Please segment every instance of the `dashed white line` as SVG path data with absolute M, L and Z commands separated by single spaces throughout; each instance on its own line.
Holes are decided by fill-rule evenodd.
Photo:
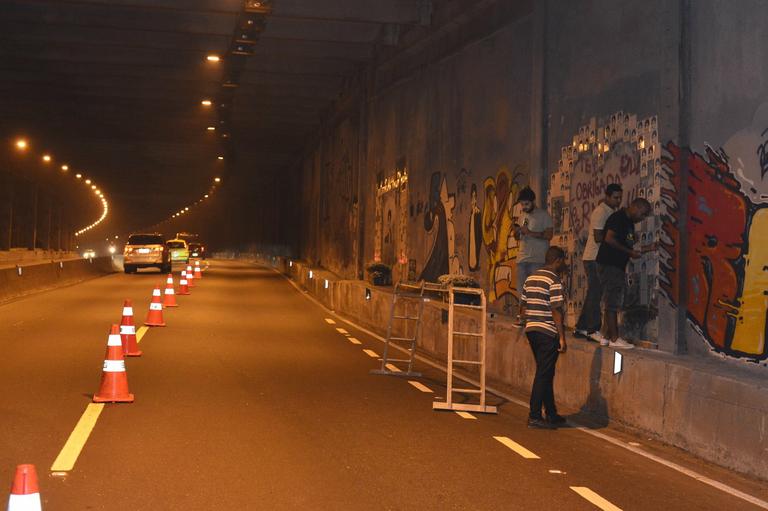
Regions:
M 478 418 L 476 417 L 470 413 L 462 411 L 455 411 L 455 413 L 464 419 L 475 420 Z
M 330 318 L 325 318 L 325 322 L 332 325 L 337 323 L 336 322 L 336 321 Z
M 384 366 L 392 372 L 401 372 L 401 370 L 393 364 L 389 363 Z
M 348 331 L 342 328 L 336 328 L 337 332 L 341 333 L 342 334 L 348 334 Z
M 622 511 L 622 510 L 587 487 L 579 487 L 571 486 L 570 488 L 582 497 L 597 507 L 604 511 Z
M 428 387 L 417 381 L 409 380 L 408 383 L 414 387 L 422 392 L 427 393 L 433 393 L 433 391 Z
M 363 351 L 369 356 L 373 358 L 378 358 L 379 356 L 375 351 L 368 349 L 364 349 Z
M 348 337 L 347 340 L 348 340 L 352 343 L 358 345 L 363 344 L 359 340 L 353 337 Z
M 541 459 L 536 454 L 510 439 L 511 438 L 500 436 L 492 437 L 522 457 L 526 459 Z

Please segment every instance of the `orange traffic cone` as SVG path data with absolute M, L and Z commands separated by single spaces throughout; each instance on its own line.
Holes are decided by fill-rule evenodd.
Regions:
M 191 294 L 189 290 L 187 278 L 186 280 L 186 272 L 187 271 L 183 270 L 181 271 L 180 284 L 179 295 L 189 295 Z
M 164 294 L 163 307 L 177 307 L 178 305 L 176 301 L 174 288 L 174 284 L 172 274 L 168 274 L 166 288 Z
M 195 261 L 194 274 L 194 278 L 198 280 L 202 278 L 202 274 L 201 270 L 200 263 L 199 261 Z
M 186 269 L 187 280 L 188 282 L 188 287 L 191 288 L 195 287 L 194 282 L 194 276 L 193 272 L 192 267 L 191 265 L 188 265 Z
M 127 377 L 123 355 L 122 344 L 119 333 L 120 331 L 118 325 L 112 325 L 108 339 L 106 357 L 104 363 L 100 388 L 98 392 L 93 396 L 93 402 L 99 403 L 108 402 L 134 402 L 134 395 L 129 393 Z
M 39 491 L 38 478 L 36 472 L 35 466 L 31 464 L 23 464 L 17 466 L 7 507 L 7 511 L 41 511 L 41 501 Z
M 120 328 L 120 332 L 122 343 L 124 356 L 141 356 L 143 352 L 138 349 L 136 333 L 133 316 L 132 300 L 126 299 L 124 303 L 123 312 Z
M 163 306 L 161 302 L 161 296 L 159 285 L 154 288 L 152 301 L 149 310 L 145 323 L 146 326 L 152 326 L 165 327 L 166 325 L 163 318 Z

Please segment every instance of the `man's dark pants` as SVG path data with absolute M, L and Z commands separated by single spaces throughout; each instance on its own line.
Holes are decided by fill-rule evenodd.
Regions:
M 559 341 L 557 337 L 540 332 L 525 332 L 528 339 L 536 361 L 536 371 L 533 383 L 530 401 L 530 418 L 537 419 L 542 419 L 542 404 L 549 418 L 557 415 L 554 397 L 553 384 L 555 374 L 556 362 L 558 357 Z
M 585 331 L 591 333 L 600 331 L 602 325 L 601 310 L 601 303 L 603 292 L 603 287 L 599 277 L 597 261 L 583 261 L 583 265 L 586 273 L 588 289 L 579 318 L 576 325 L 576 329 Z

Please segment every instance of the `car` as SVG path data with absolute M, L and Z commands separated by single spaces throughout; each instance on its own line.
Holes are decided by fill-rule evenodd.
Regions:
M 91 259 L 95 257 L 96 255 L 94 250 L 92 249 L 85 249 L 83 253 L 83 258 L 87 259 Z
M 182 262 L 187 263 L 189 262 L 190 254 L 186 241 L 182 239 L 174 239 L 166 241 L 166 245 L 170 251 L 171 262 Z
M 194 242 L 189 244 L 189 253 L 191 258 L 206 259 L 206 250 L 205 246 L 200 243 Z
M 171 263 L 170 251 L 166 245 L 163 235 L 158 233 L 136 233 L 129 236 L 124 249 L 124 269 L 125 273 L 135 273 L 139 268 L 156 267 L 163 273 L 170 273 L 172 268 Z

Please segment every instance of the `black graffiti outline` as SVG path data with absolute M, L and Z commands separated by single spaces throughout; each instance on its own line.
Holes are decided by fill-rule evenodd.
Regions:
M 761 179 L 763 179 L 768 171 L 768 139 L 763 144 L 759 145 L 757 149 L 757 154 L 759 158 L 759 162 L 761 170 Z M 765 137 L 768 133 L 768 127 L 761 134 L 762 137 Z

